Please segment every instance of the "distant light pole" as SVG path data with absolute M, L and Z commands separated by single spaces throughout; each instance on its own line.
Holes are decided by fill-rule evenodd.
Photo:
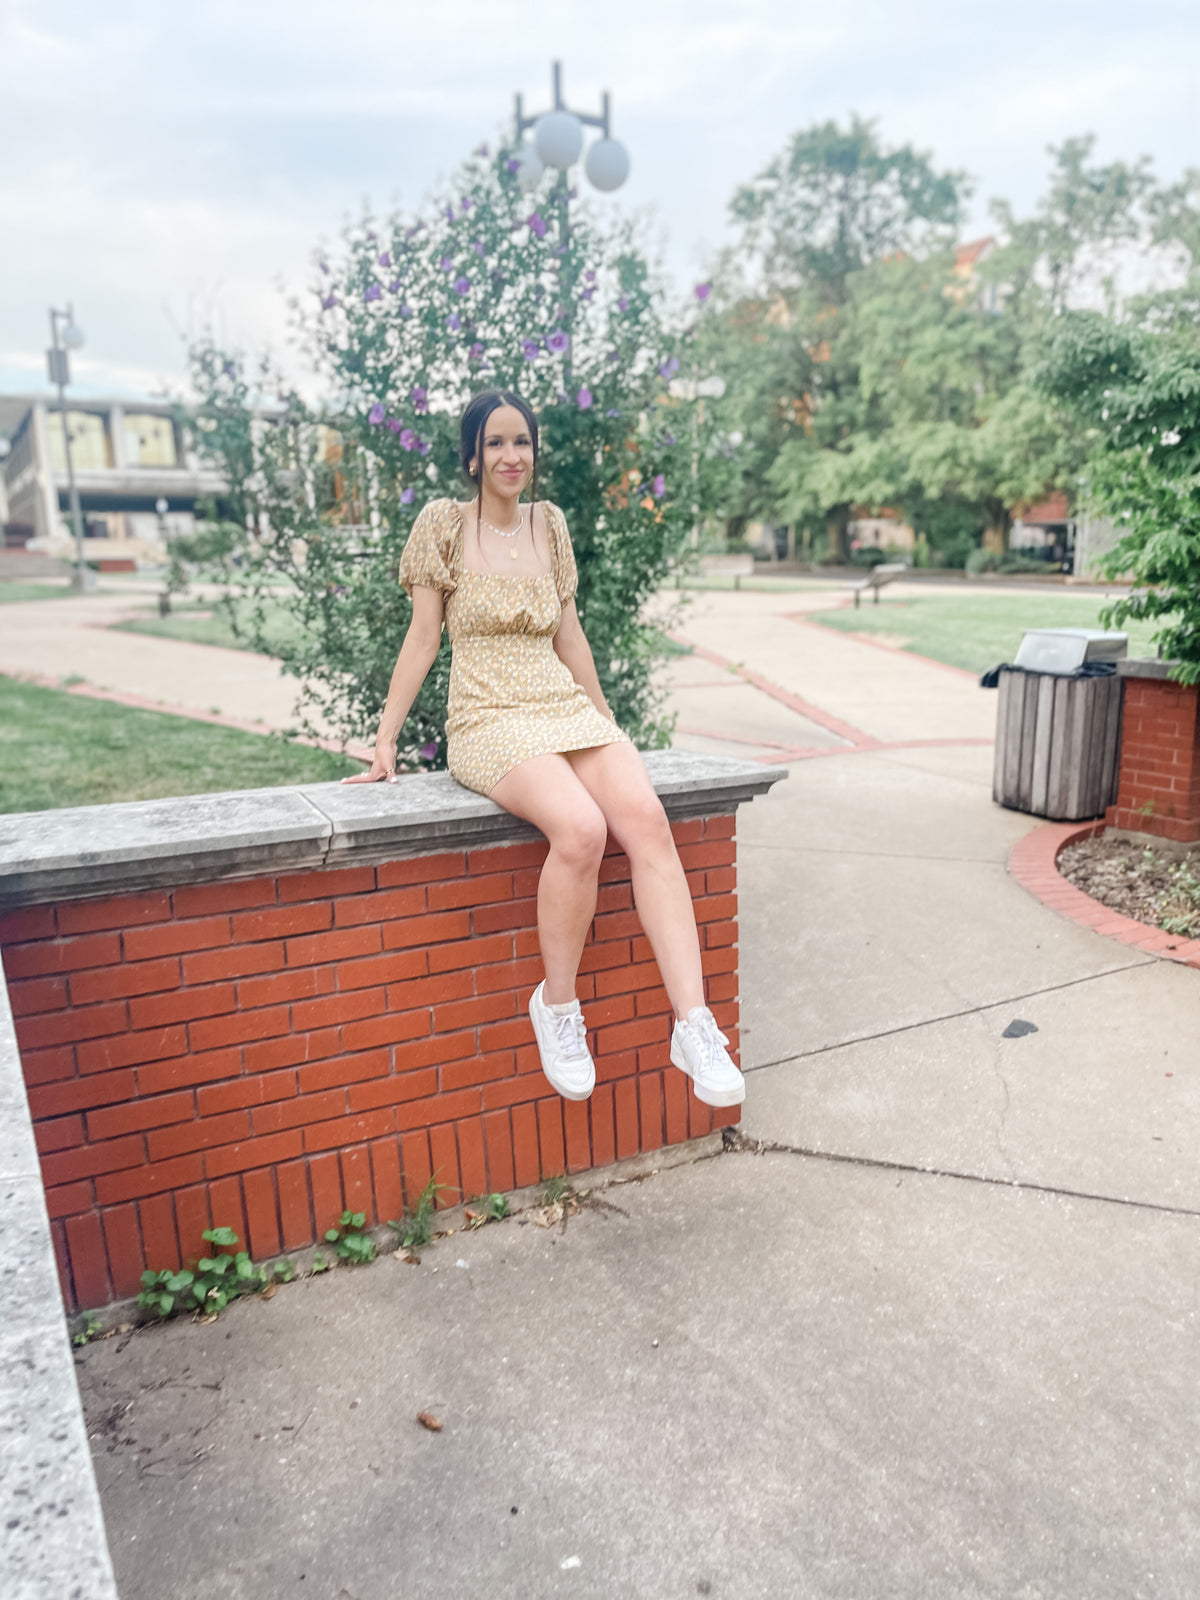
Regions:
M 584 159 L 584 171 L 591 185 L 602 192 L 613 192 L 625 182 L 631 166 L 626 148 L 610 134 L 611 105 L 609 92 L 602 92 L 600 114 L 573 112 L 563 103 L 561 62 L 552 63 L 553 109 L 526 117 L 521 93 L 514 95 L 516 136 L 519 144 L 528 130 L 536 130 L 533 142 L 522 145 L 517 179 L 528 193 L 536 189 L 547 167 L 559 169 L 552 193 L 559 210 L 559 242 L 565 259 L 570 239 L 568 170 L 579 160 L 584 148 L 583 124 L 600 129 L 602 136 L 591 144 Z M 563 286 L 564 326 L 569 330 L 573 283 L 569 274 Z
M 65 387 L 70 381 L 68 350 L 81 348 L 85 337 L 74 321 L 72 304 L 68 303 L 65 311 L 49 308 L 52 344 L 47 356 L 49 379 L 57 387 L 67 469 L 70 507 L 76 548 L 76 566 L 72 575 L 71 588 L 79 592 L 93 592 L 97 587 L 95 575 L 85 563 L 82 515 L 74 473 L 65 394 Z

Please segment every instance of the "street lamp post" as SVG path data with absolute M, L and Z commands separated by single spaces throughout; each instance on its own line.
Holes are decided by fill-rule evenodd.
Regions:
M 68 479 L 70 509 L 76 548 L 76 564 L 70 587 L 79 592 L 93 592 L 96 587 L 96 576 L 87 565 L 84 556 L 84 542 L 81 507 L 74 472 L 65 394 L 65 387 L 70 381 L 68 350 L 80 348 L 84 342 L 83 334 L 74 321 L 72 305 L 68 303 L 65 311 L 49 308 L 52 343 L 47 355 L 49 380 L 57 386 Z

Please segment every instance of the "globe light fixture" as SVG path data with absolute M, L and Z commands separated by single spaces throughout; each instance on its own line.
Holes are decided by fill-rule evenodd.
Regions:
M 606 137 L 598 140 L 588 149 L 584 165 L 587 178 L 595 188 L 603 192 L 612 192 L 624 184 L 630 169 L 629 156 L 623 145 L 618 141 Z
M 69 320 L 66 327 L 62 329 L 59 336 L 63 346 L 68 349 L 80 349 L 85 343 L 85 337 L 83 332 L 73 320 L 73 316 L 68 309 Z
M 584 171 L 590 183 L 600 192 L 612 192 L 624 183 L 630 171 L 630 158 L 623 145 L 610 136 L 610 95 L 604 91 L 599 115 L 572 111 L 563 102 L 561 82 L 561 63 L 555 62 L 552 67 L 554 104 L 551 110 L 530 116 L 524 115 L 522 95 L 515 95 L 515 131 L 519 141 L 532 129 L 534 136 L 533 145 L 523 145 L 519 154 L 518 182 L 528 192 L 537 187 L 546 168 L 557 169 L 559 188 L 566 194 L 566 173 L 583 156 L 584 126 L 597 128 L 602 136 L 589 147 L 584 158 Z
M 566 110 L 555 110 L 539 118 L 535 135 L 537 154 L 545 164 L 566 170 L 578 161 L 583 147 L 583 127 L 578 117 Z
M 65 389 L 70 382 L 69 349 L 78 349 L 84 344 L 84 336 L 74 319 L 72 306 L 68 304 L 65 310 L 50 307 L 51 345 L 46 355 L 49 379 L 57 388 L 68 481 L 69 504 L 76 550 L 76 562 L 71 579 L 71 588 L 77 592 L 87 593 L 95 590 L 97 579 L 85 560 L 82 512 L 74 471 Z

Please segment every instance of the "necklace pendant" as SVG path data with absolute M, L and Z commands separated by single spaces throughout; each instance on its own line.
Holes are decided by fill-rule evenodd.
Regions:
M 510 558 L 514 561 L 518 559 L 518 551 L 514 546 L 509 552 Z

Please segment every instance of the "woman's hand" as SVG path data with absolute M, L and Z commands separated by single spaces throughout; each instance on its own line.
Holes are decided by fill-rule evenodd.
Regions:
M 397 742 L 377 739 L 372 764 L 366 772 L 359 773 L 343 778 L 342 782 L 347 784 L 370 783 L 386 780 L 390 782 L 396 782 L 396 764 Z

